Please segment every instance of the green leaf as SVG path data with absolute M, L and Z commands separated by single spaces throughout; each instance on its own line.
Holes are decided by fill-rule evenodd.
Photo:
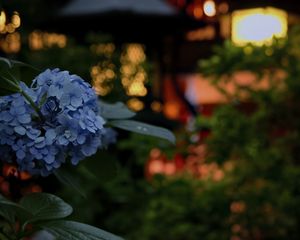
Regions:
M 8 221 L 12 223 L 13 221 L 14 223 L 15 213 L 14 207 L 19 207 L 18 205 L 8 200 L 1 195 L 0 196 L 0 216 L 1 216 Z M 18 206 L 15 206 L 16 205 Z
M 69 216 L 72 212 L 73 210 L 71 206 L 66 203 L 61 199 L 58 197 L 54 195 L 46 193 L 32 193 L 27 195 L 26 195 L 21 199 L 20 204 L 26 210 L 31 213 L 31 214 L 30 218 L 26 221 L 27 223 L 32 222 L 44 220 L 58 219 L 63 218 Z
M 1 207 L 0 210 L 0 216 L 1 216 L 6 220 L 11 223 L 14 223 L 15 222 L 15 218 L 16 212 L 13 208 L 14 207 L 8 206 L 4 206 L 6 207 Z
M 135 116 L 135 113 L 128 109 L 124 103 L 120 102 L 119 102 L 112 104 L 105 103 L 99 100 L 100 111 L 100 115 L 106 119 L 126 119 Z
M 129 131 L 130 131 L 142 134 L 147 135 L 158 137 L 169 141 L 174 144 L 176 140 L 174 134 L 170 131 L 164 128 L 151 125 L 136 121 L 132 120 L 114 120 L 109 122 L 109 124 L 115 127 Z
M 18 77 L 16 76 L 17 74 L 15 70 L 12 74 L 10 71 L 8 71 L 5 73 L 9 76 L 7 78 L 14 83 L 19 87 L 20 81 L 20 80 L 17 79 L 21 77 L 20 76 Z
M 29 216 L 30 214 L 20 205 L 7 199 L 0 194 L 0 215 L 4 218 L 10 222 L 14 222 L 15 216 Z
M 18 76 L 18 67 L 17 69 L 14 67 L 26 66 L 24 67 L 29 67 L 33 69 L 38 71 L 38 69 L 34 68 L 34 67 L 28 64 L 15 60 L 7 59 L 9 58 L 0 57 L 0 96 L 8 95 L 13 93 L 20 92 L 19 82 L 20 82 L 16 76 Z
M 110 233 L 95 227 L 85 224 L 77 222 L 60 220 L 60 221 L 51 222 L 45 223 L 39 226 L 54 236 L 56 240 L 121 240 L 122 238 Z
M 10 79 L 5 76 L 1 75 L 3 76 L 0 76 L 0 92 L 1 96 L 10 94 L 18 92 L 20 92 L 20 87 L 15 83 L 14 79 Z
M 13 60 L 7 59 L 9 58 L 0 57 L 0 96 L 3 96 L 11 94 L 18 92 L 20 92 L 19 82 L 18 71 L 19 69 L 14 68 L 16 67 L 23 66 L 32 68 L 33 69 L 38 71 L 39 70 L 30 65 L 19 61 Z
M 5 66 L 11 68 L 12 68 L 16 66 L 22 66 L 31 68 L 38 71 L 38 69 L 37 69 L 31 65 L 29 64 L 24 63 L 20 61 L 10 59 L 2 57 L 0 57 L 0 63 L 4 63 Z
M 21 208 L 23 207 L 18 204 L 7 199 L 0 194 L 0 206 L 11 206 L 17 208 Z
M 74 176 L 69 172 L 61 168 L 55 171 L 54 174 L 59 181 L 65 185 L 70 187 L 72 188 L 81 195 L 81 196 L 86 197 L 86 195 L 83 189 L 78 182 L 75 176 Z
M 0 57 L 0 61 L 1 63 L 5 63 L 9 68 L 12 68 L 13 67 L 13 63 L 12 60 L 6 59 L 8 58 Z

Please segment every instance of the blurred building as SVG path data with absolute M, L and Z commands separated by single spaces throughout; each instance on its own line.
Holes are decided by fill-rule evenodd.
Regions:
M 0 17 L 1 48 L 3 52 L 16 53 L 20 48 L 20 34 L 18 30 L 24 19 L 26 25 L 32 27 L 29 44 L 31 49 L 38 49 L 44 46 L 55 46 L 64 47 L 66 43 L 66 35 L 71 35 L 82 43 L 88 31 L 108 33 L 113 36 L 114 45 L 100 46 L 94 46 L 95 51 L 111 51 L 114 47 L 130 43 L 123 58 L 124 68 L 123 86 L 127 86 L 127 93 L 132 96 L 143 97 L 147 93 L 144 87 L 145 73 L 138 66 L 146 57 L 154 63 L 153 86 L 152 90 L 154 98 L 152 108 L 157 111 L 163 110 L 169 118 L 185 120 L 190 116 L 198 113 L 201 105 L 215 104 L 223 101 L 222 97 L 198 72 L 198 60 L 210 56 L 213 45 L 219 43 L 228 38 L 241 39 L 232 33 L 243 34 L 243 31 L 237 32 L 238 26 L 246 13 L 237 10 L 256 9 L 249 15 L 262 11 L 261 16 L 267 12 L 266 7 L 271 7 L 285 11 L 281 15 L 285 20 L 286 27 L 299 22 L 300 6 L 296 0 L 276 1 L 247 0 L 243 1 L 237 0 L 74 0 L 52 1 L 49 5 L 48 1 L 34 0 L 35 5 L 30 6 L 25 0 L 20 1 L 12 0 L 3 5 L 6 9 L 10 8 L 10 12 L 2 11 Z M 250 18 L 246 27 L 248 33 L 252 29 L 251 36 L 257 35 L 260 27 L 263 38 L 267 29 L 271 29 L 276 23 L 269 21 L 269 26 L 264 26 L 261 18 L 257 21 Z M 99 82 L 103 81 L 99 68 L 95 65 L 92 69 L 91 75 Z M 23 11 L 27 13 L 34 12 L 33 8 L 41 6 L 40 14 L 22 18 Z M 134 68 L 140 73 L 135 76 L 133 81 L 129 81 L 129 71 Z M 142 109 L 142 103 L 131 101 L 136 110 Z M 107 77 L 113 77 L 113 73 L 109 69 L 103 74 Z M 99 88 L 98 93 L 104 95 L 109 90 Z M 247 77 L 243 76 L 243 81 L 247 81 Z M 43 31 L 34 31 L 38 29 Z

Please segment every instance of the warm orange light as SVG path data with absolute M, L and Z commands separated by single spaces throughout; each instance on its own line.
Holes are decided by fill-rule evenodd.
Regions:
M 133 98 L 127 101 L 127 105 L 131 110 L 136 111 L 134 112 L 141 111 L 144 107 L 144 103 L 140 100 L 136 98 Z
M 157 174 L 165 172 L 164 171 L 164 163 L 163 161 L 158 159 L 154 159 L 149 162 L 148 169 L 150 175 L 154 175 Z
M 23 180 L 27 180 L 31 178 L 32 176 L 27 172 L 24 171 L 20 172 L 20 179 Z
M 21 23 L 21 19 L 18 12 L 14 11 L 12 16 L 11 17 L 11 22 L 7 22 L 7 20 L 6 13 L 3 11 L 1 11 L 0 16 L 0 33 L 4 34 L 7 33 L 11 33 L 15 32 L 16 29 L 20 27 Z
M 155 112 L 161 112 L 162 108 L 162 104 L 160 102 L 156 101 L 155 101 L 151 103 L 151 109 Z
M 170 162 L 166 162 L 164 166 L 164 174 L 168 176 L 173 175 L 176 173 L 176 167 L 174 162 L 172 161 L 168 161 Z
M 112 91 L 113 87 L 113 84 L 112 84 L 116 77 L 115 65 L 109 60 L 103 60 L 99 62 L 98 63 L 98 64 L 91 67 L 90 74 L 92 79 L 92 83 L 95 90 L 98 95 L 104 96 L 108 94 Z M 96 44 L 91 46 L 91 50 L 95 53 L 103 56 L 104 54 L 106 57 L 111 56 L 113 52 L 115 47 L 114 44 L 108 43 L 110 44 Z
M 7 23 L 6 30 L 8 33 L 13 33 L 15 30 L 15 28 L 13 24 L 12 23 L 9 23 L 8 25 Z
M 216 88 L 205 76 L 198 74 L 192 74 L 190 75 L 185 75 L 184 78 L 187 85 L 185 91 L 185 95 L 188 100 L 195 105 L 212 104 L 218 104 L 228 102 L 229 99 Z M 239 87 L 249 87 L 254 90 L 264 90 L 270 88 L 270 73 L 266 71 L 259 81 L 257 81 L 257 76 L 249 71 L 237 71 L 230 77 L 230 81 L 225 81 L 225 76 L 223 84 L 218 85 L 231 96 L 234 96 L 238 91 Z M 273 75 L 272 79 L 276 82 L 278 87 L 282 87 L 283 80 L 286 76 L 286 72 L 277 70 Z M 249 96 L 247 92 L 239 91 L 244 94 L 240 95 L 241 99 L 245 99 Z
M 16 28 L 20 27 L 21 23 L 21 19 L 18 13 L 19 12 L 14 12 L 13 16 L 12 17 L 11 21 L 14 26 L 14 28 Z
M 18 32 L 14 32 L 12 33 L 8 33 L 5 38 L 0 40 L 0 47 L 4 52 L 9 53 L 16 53 L 20 50 L 21 46 L 21 38 L 19 33 Z
M 132 81 L 132 83 L 128 86 L 127 90 L 127 94 L 130 96 L 145 96 L 147 94 L 147 90 L 144 85 L 143 82 L 139 81 Z
M 140 44 L 127 44 L 121 56 L 120 60 L 122 65 L 120 70 L 121 72 L 121 81 L 123 86 L 126 91 L 126 94 L 130 96 L 139 96 L 141 97 L 147 95 L 147 90 L 145 84 L 147 81 L 147 74 L 143 66 L 146 59 L 145 51 L 144 50 L 144 46 Z
M 282 38 L 286 36 L 287 32 L 287 14 L 285 11 L 274 8 L 268 7 L 266 8 L 259 8 L 235 11 L 232 15 L 232 40 L 235 44 L 240 45 L 246 45 L 247 43 L 251 43 L 260 46 L 264 44 L 271 44 L 274 37 L 278 38 Z
M 172 101 L 168 101 L 170 102 L 165 103 L 163 110 L 164 114 L 170 119 L 178 119 L 180 112 L 180 108 L 177 106 L 179 106 L 178 102 Z
M 32 50 L 38 50 L 46 48 L 50 48 L 56 46 L 60 48 L 64 48 L 65 47 L 67 43 L 67 39 L 66 35 L 62 34 L 50 33 L 38 31 L 36 30 L 29 34 L 29 45 Z
M 161 150 L 157 148 L 153 148 L 150 152 L 150 157 L 154 159 L 156 159 L 160 158 L 162 154 Z
M 4 11 L 1 11 L 0 16 L 0 32 L 4 31 L 5 29 L 6 19 L 6 15 Z
M 6 177 L 18 177 L 18 171 L 16 166 L 11 164 L 4 164 L 2 171 L 3 176 Z
M 223 14 L 227 13 L 229 9 L 229 6 L 227 2 L 223 2 L 221 3 L 220 3 L 218 7 L 218 11 Z
M 209 17 L 212 17 L 216 15 L 216 7 L 215 2 L 211 0 L 208 0 L 204 2 L 203 7 L 204 14 Z
M 214 39 L 214 38 L 216 34 L 215 28 L 212 26 L 208 25 L 208 26 L 187 32 L 186 37 L 187 40 L 192 41 L 197 41 L 210 40 Z
M 194 17 L 197 19 L 201 19 L 201 18 L 203 15 L 203 11 L 201 6 L 196 6 L 193 11 Z
M 236 213 L 241 213 L 245 211 L 246 210 L 246 206 L 245 202 L 241 201 L 235 201 L 237 202 L 232 202 L 230 206 L 230 208 L 231 212 Z

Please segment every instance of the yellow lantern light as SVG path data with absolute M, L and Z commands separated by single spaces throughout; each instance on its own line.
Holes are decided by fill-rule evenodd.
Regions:
M 1 33 L 4 29 L 5 31 L 6 19 L 6 15 L 4 11 L 1 11 L 0 16 L 0 31 Z
M 258 8 L 234 11 L 232 15 L 232 24 L 231 28 L 232 40 L 235 44 L 240 45 L 246 45 L 247 43 L 251 43 L 258 46 L 261 46 L 265 44 L 271 44 L 274 37 L 278 38 L 282 38 L 286 36 L 287 32 L 288 25 L 287 20 L 287 14 L 285 11 L 271 7 L 264 8 Z
M 216 6 L 215 2 L 211 0 L 208 0 L 204 2 L 203 6 L 203 10 L 206 16 L 211 17 L 215 16 L 216 14 Z

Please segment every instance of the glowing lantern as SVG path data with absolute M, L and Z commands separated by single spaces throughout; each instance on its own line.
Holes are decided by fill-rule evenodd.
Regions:
M 215 2 L 211 0 L 208 0 L 204 2 L 203 6 L 203 10 L 206 16 L 211 17 L 215 16 L 216 14 L 216 7 Z
M 136 111 L 134 112 L 141 111 L 144 107 L 144 103 L 140 100 L 137 98 L 132 98 L 127 101 L 127 105 L 131 110 Z
M 1 11 L 0 16 L 0 31 L 1 33 L 4 29 L 5 30 L 6 19 L 6 15 L 4 11 Z
M 176 166 L 174 162 L 173 161 L 169 161 L 165 163 L 164 168 L 164 174 L 168 176 L 171 176 L 175 174 L 176 172 Z
M 145 167 L 145 174 L 148 179 L 151 179 L 153 175 L 160 174 L 164 174 L 165 163 L 165 159 L 160 158 L 154 159 L 156 158 L 150 158 L 147 163 Z
M 240 45 L 244 45 L 250 43 L 260 46 L 264 44 L 271 44 L 274 37 L 278 38 L 282 38 L 286 36 L 287 32 L 287 14 L 285 11 L 270 7 L 266 8 L 258 8 L 242 10 L 234 11 L 232 15 L 232 40 L 235 44 Z

